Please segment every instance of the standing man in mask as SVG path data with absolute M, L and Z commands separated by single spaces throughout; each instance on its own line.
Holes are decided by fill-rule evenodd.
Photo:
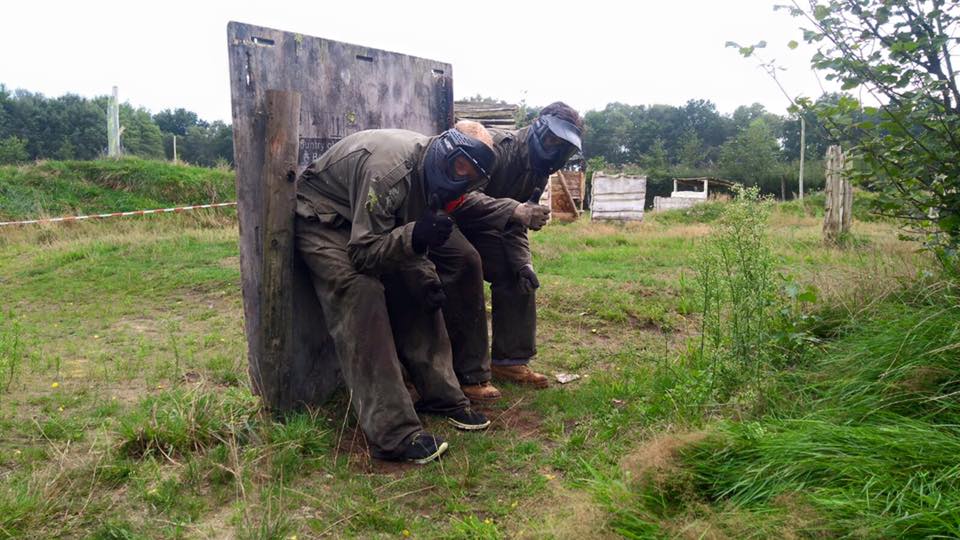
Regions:
M 446 243 L 454 223 L 441 209 L 480 184 L 492 168 L 495 157 L 487 131 L 477 123 L 433 137 L 402 130 L 369 130 L 346 136 L 303 171 L 297 186 L 296 246 L 310 270 L 328 330 L 333 340 L 352 405 L 375 458 L 425 463 L 440 456 L 449 446 L 439 437 L 424 431 L 416 412 L 445 416 L 455 427 L 467 430 L 484 429 L 490 422 L 470 408 L 452 369 L 451 350 L 440 309 L 445 297 L 436 271 L 426 254 Z M 404 383 L 401 367 L 406 369 L 421 398 L 414 405 Z
M 527 235 L 528 229 L 539 230 L 546 222 L 550 209 L 537 203 L 550 175 L 563 167 L 572 154 L 581 148 L 583 121 L 576 111 L 561 101 L 544 107 L 533 124 L 518 130 L 492 130 L 496 163 L 486 186 L 480 190 L 468 193 L 452 213 L 470 246 L 453 241 L 431 254 L 448 295 L 465 293 L 475 296 L 477 275 L 491 283 L 492 319 L 492 350 L 488 349 L 485 310 L 481 291 L 478 310 L 476 301 L 451 302 L 444 307 L 444 315 L 454 351 L 454 367 L 465 394 L 474 402 L 490 402 L 500 397 L 500 393 L 490 382 L 491 378 L 542 388 L 548 385 L 547 377 L 532 370 L 528 365 L 536 353 L 536 290 L 540 284 L 533 267 Z

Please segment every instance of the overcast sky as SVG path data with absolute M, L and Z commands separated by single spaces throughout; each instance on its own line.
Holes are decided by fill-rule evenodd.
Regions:
M 0 56 L 0 83 L 9 89 L 22 88 L 52 96 L 74 93 L 89 97 L 106 94 L 117 84 L 122 100 L 153 111 L 181 107 L 197 112 L 203 119 L 230 121 L 226 25 L 232 20 L 358 44 L 453 63 L 455 98 L 482 95 L 540 106 L 561 99 L 583 112 L 617 101 L 635 105 L 656 103 L 680 105 L 693 98 L 711 99 L 724 114 L 758 101 L 774 112 L 784 113 L 788 102 L 772 80 L 755 65 L 724 45 L 727 40 L 746 44 L 766 40 L 770 46 L 762 53 L 788 69 L 779 76 L 791 95 L 818 96 L 822 91 L 808 65 L 812 50 L 803 46 L 799 21 L 771 7 L 784 0 L 669 0 L 546 2 L 503 1 L 461 2 L 418 2 L 355 0 L 300 2 L 276 0 L 216 2 L 203 0 L 151 2 L 63 1 L 31 0 L 4 3 L 0 28 L 4 49 Z M 795 51 L 785 47 L 790 39 L 802 42 Z

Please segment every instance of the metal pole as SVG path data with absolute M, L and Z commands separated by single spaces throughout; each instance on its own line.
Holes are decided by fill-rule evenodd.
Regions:
M 805 121 L 802 115 L 800 115 L 801 134 L 800 141 L 800 152 L 799 175 L 799 199 L 803 201 L 804 191 L 804 186 L 803 182 L 804 178 L 804 167 L 805 145 Z
M 173 163 L 177 163 L 178 160 L 177 155 L 177 137 L 174 133 L 173 138 Z

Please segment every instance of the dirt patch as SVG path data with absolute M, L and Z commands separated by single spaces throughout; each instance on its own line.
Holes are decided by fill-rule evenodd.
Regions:
M 559 539 L 611 539 L 620 538 L 607 527 L 607 514 L 586 492 L 567 489 L 559 479 L 549 479 L 548 495 L 525 501 L 518 507 L 510 519 L 511 525 L 508 530 L 508 537 L 522 539 L 554 538 Z
M 359 427 L 354 425 L 345 427 L 342 432 L 338 430 L 338 440 L 335 446 L 332 457 L 335 461 L 338 456 L 345 456 L 349 467 L 355 471 L 368 474 L 389 475 L 395 475 L 402 474 L 411 469 L 416 469 L 420 465 L 406 462 L 393 462 L 376 459 L 370 456 L 369 446 L 365 437 Z
M 818 535 L 811 532 L 822 528 L 817 525 L 822 523 L 822 519 L 813 507 L 803 499 L 801 494 L 788 492 L 779 495 L 773 500 L 774 504 L 786 510 L 786 518 L 779 532 L 782 539 L 791 540 L 802 538 L 827 538 L 826 531 Z
M 904 390 L 913 393 L 935 393 L 941 384 L 950 379 L 951 371 L 944 368 L 929 366 L 917 366 L 909 372 L 910 373 L 897 384 Z
M 707 433 L 702 431 L 673 434 L 664 434 L 647 441 L 641 448 L 625 457 L 621 462 L 621 468 L 634 480 L 641 479 L 653 475 L 659 475 L 668 471 L 674 466 L 679 450 L 686 446 L 698 443 L 707 437 Z
M 483 407 L 477 408 L 491 420 L 491 425 L 488 429 L 489 432 L 510 431 L 522 439 L 539 438 L 543 423 L 543 418 L 536 412 L 520 407 L 520 400 L 503 410 Z
M 225 268 L 238 269 L 240 268 L 240 260 L 239 256 L 231 256 L 222 259 L 218 261 L 218 265 Z

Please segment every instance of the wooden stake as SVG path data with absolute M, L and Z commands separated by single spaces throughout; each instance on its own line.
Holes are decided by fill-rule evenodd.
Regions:
M 251 374 L 257 374 L 253 381 L 266 406 L 272 409 L 287 409 L 290 396 L 286 389 L 286 381 L 290 368 L 289 360 L 293 355 L 293 297 L 292 278 L 294 255 L 295 184 L 298 152 L 298 131 L 301 95 L 295 92 L 267 90 L 265 103 L 266 129 L 262 178 L 265 189 L 264 196 L 265 211 L 262 231 L 263 261 L 261 269 L 260 325 L 262 350 L 257 357 L 251 357 Z

